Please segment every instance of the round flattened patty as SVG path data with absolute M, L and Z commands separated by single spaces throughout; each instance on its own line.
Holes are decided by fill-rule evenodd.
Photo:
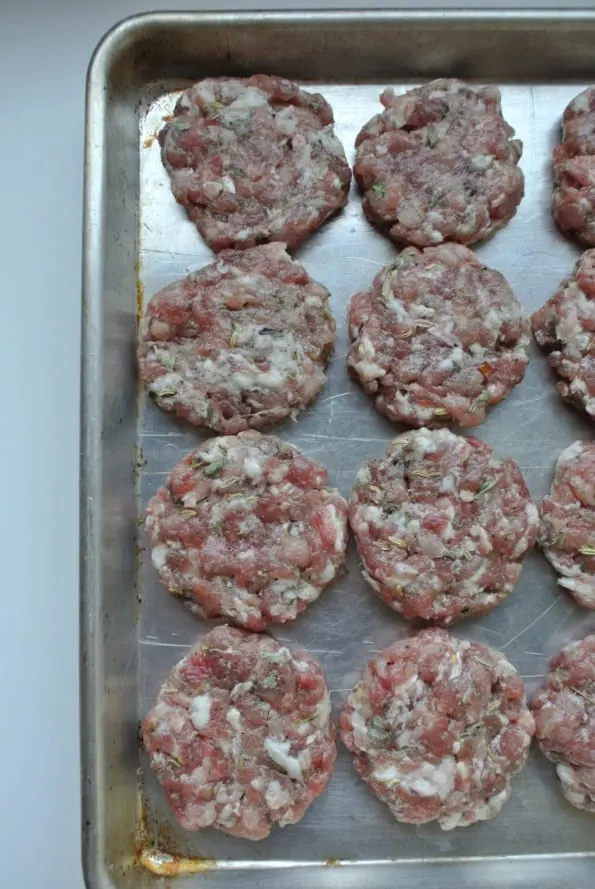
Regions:
M 346 503 L 337 491 L 327 487 L 328 478 L 326 468 L 275 437 L 252 431 L 211 439 L 186 456 L 170 473 L 166 486 L 158 490 L 147 506 L 146 528 L 152 550 L 152 561 L 169 592 L 187 599 L 192 609 L 202 617 L 224 617 L 251 630 L 260 630 L 269 624 L 290 622 L 332 582 L 343 564 L 346 544 Z
M 579 809 L 595 812 L 595 634 L 580 641 L 569 644 L 560 651 L 552 661 L 543 686 L 531 702 L 536 726 L 536 736 L 541 750 L 548 759 L 555 763 L 562 793 L 569 803 Z
M 468 248 L 457 244 L 444 244 L 438 247 L 421 250 L 412 247 L 404 250 L 393 263 L 379 272 L 369 289 L 353 296 L 349 309 L 349 327 L 353 342 L 348 357 L 348 367 L 357 376 L 366 392 L 374 397 L 377 409 L 393 420 L 416 426 L 435 426 L 454 421 L 463 426 L 475 426 L 485 419 L 487 407 L 501 401 L 523 378 L 528 361 L 527 348 L 530 337 L 529 323 L 511 289 L 502 275 L 482 264 Z
M 591 245 L 595 244 L 595 87 L 590 87 L 573 99 L 565 109 L 562 124 L 562 142 L 553 151 L 554 185 L 553 212 L 557 223 L 561 230 L 572 234 L 584 243 Z
M 558 582 L 584 608 L 595 609 L 595 443 L 577 441 L 563 451 L 557 461 L 554 480 L 550 494 L 544 498 L 540 508 L 541 520 L 539 543 L 546 556 L 559 575 Z
M 321 95 L 307 92 L 286 79 L 264 75 L 255 75 L 247 79 L 209 78 L 201 81 L 185 91 L 177 103 L 173 117 L 159 134 L 163 162 L 169 174 L 175 199 L 184 206 L 208 245 L 215 251 L 231 247 L 243 248 L 271 241 L 282 241 L 293 247 L 301 243 L 347 202 L 351 174 L 342 145 L 334 134 L 332 109 Z
M 522 150 L 521 142 L 512 138 L 514 131 L 502 117 L 500 91 L 494 87 L 472 87 L 458 80 L 439 79 L 397 96 L 389 88 L 380 97 L 385 110 L 371 119 L 358 134 L 354 174 L 364 193 L 363 206 L 368 219 L 383 230 L 393 241 L 423 247 L 450 241 L 471 244 L 484 239 L 501 227 L 513 216 L 523 196 L 524 178 L 518 164 Z
M 250 427 L 262 427 L 296 414 L 310 404 L 326 382 L 326 368 L 333 352 L 335 325 L 329 306 L 329 293 L 323 286 L 312 280 L 302 265 L 290 258 L 282 244 L 271 244 L 240 251 L 222 251 L 215 262 L 160 290 L 149 302 L 142 326 L 138 357 L 139 374 L 160 406 L 197 425 L 232 434 Z
M 458 436 L 445 429 L 431 431 L 425 428 L 404 434 L 392 442 L 385 458 L 370 461 L 359 471 L 349 505 L 349 517 L 366 579 L 381 599 L 407 619 L 419 618 L 449 624 L 463 617 L 489 612 L 508 596 L 518 580 L 524 555 L 533 546 L 538 530 L 538 514 L 519 469 L 511 459 L 496 458 L 489 446 L 479 439 Z
M 176 666 L 160 690 L 157 702 L 143 723 L 143 740 L 153 769 L 179 822 L 189 831 L 212 826 L 232 835 L 254 840 L 265 838 L 275 824 L 282 826 L 298 822 L 329 781 L 336 756 L 335 733 L 330 718 L 330 695 L 321 667 L 303 650 L 290 651 L 269 637 L 223 626 L 213 630 Z
M 531 318 L 533 333 L 538 344 L 549 352 L 549 363 L 561 379 L 556 386 L 563 398 L 585 411 L 592 419 L 595 415 L 595 250 L 587 250 L 576 264 L 572 275 L 563 281 L 555 293 L 542 308 L 534 313 Z
M 523 684 L 516 670 L 503 655 L 481 644 L 458 640 L 443 630 L 431 629 L 389 647 L 370 661 L 360 682 L 349 695 L 340 722 L 342 740 L 353 755 L 355 768 L 377 797 L 386 804 L 397 821 L 418 824 L 436 820 L 444 830 L 495 817 L 511 794 L 511 778 L 525 765 L 535 724 L 526 704 Z

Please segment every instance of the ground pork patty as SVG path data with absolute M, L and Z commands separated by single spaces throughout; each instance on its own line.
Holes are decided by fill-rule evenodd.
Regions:
M 185 91 L 177 103 L 173 117 L 159 134 L 163 162 L 170 176 L 174 196 L 185 208 L 209 246 L 215 251 L 230 247 L 243 248 L 270 241 L 282 241 L 294 248 L 322 225 L 327 218 L 347 203 L 351 174 L 342 145 L 334 134 L 332 109 L 320 94 L 307 92 L 286 79 L 264 75 L 255 75 L 247 79 L 209 78 L 201 81 Z
M 489 236 L 513 216 L 523 195 L 524 177 L 518 165 L 523 143 L 511 138 L 515 133 L 502 116 L 500 91 L 495 87 L 474 87 L 457 80 L 440 78 L 398 96 L 389 88 L 379 97 L 386 110 L 371 119 L 360 132 L 356 141 L 355 176 L 364 193 L 364 210 L 369 220 L 385 231 L 392 240 L 421 247 L 435 245 L 447 240 L 470 245 Z
M 214 437 L 187 455 L 171 472 L 166 483 L 147 504 L 146 527 L 152 551 L 152 561 L 169 592 L 186 598 L 195 612 L 204 617 L 224 617 L 251 630 L 260 630 L 269 624 L 290 622 L 332 582 L 345 560 L 347 504 L 336 490 L 327 487 L 327 469 L 277 438 L 250 431 L 234 436 Z
M 160 290 L 149 302 L 142 326 L 138 357 L 139 373 L 160 406 L 197 425 L 232 434 L 250 427 L 261 427 L 295 415 L 312 401 L 326 382 L 326 368 L 333 352 L 335 324 L 328 305 L 329 292 L 313 280 L 299 262 L 291 260 L 282 244 L 270 244 L 239 251 L 223 251 L 212 264 Z
M 552 661 L 543 686 L 531 702 L 535 719 L 537 740 L 544 755 L 555 764 L 563 795 L 569 803 L 580 809 L 595 812 L 595 634 L 565 646 Z
M 571 276 L 563 281 L 555 293 L 542 308 L 533 314 L 531 320 L 533 333 L 538 344 L 549 352 L 549 363 L 561 378 L 557 385 L 558 390 L 565 399 L 584 410 L 592 419 L 595 415 L 595 250 L 587 250 L 576 264 Z
M 595 87 L 589 87 L 573 99 L 565 109 L 562 122 L 562 142 L 553 150 L 554 187 L 553 210 L 554 216 L 560 229 L 572 234 L 586 244 L 595 245 Z
M 401 435 L 391 443 L 386 457 L 368 462 L 358 473 L 349 506 L 349 520 L 356 539 L 366 579 L 381 599 L 408 619 L 418 618 L 450 624 L 466 616 L 489 612 L 508 596 L 518 579 L 525 553 L 533 546 L 538 530 L 538 515 L 518 466 L 510 459 L 497 458 L 487 444 L 478 439 L 458 436 L 445 429 L 431 431 L 424 428 Z
M 541 505 L 541 524 L 539 543 L 547 558 L 559 574 L 558 583 L 584 608 L 595 609 L 595 442 L 576 441 L 562 452 L 557 462 L 554 480 L 550 494 L 545 497 Z
M 174 669 L 159 692 L 157 702 L 143 723 L 143 739 L 152 767 L 179 822 L 190 831 L 212 826 L 234 836 L 255 840 L 265 838 L 276 823 L 282 826 L 298 822 L 314 799 L 324 791 L 331 775 L 336 755 L 333 726 L 330 719 L 330 694 L 320 665 L 304 650 L 289 650 L 269 637 L 223 626 L 210 631 Z
M 386 804 L 398 822 L 420 824 L 435 820 L 446 830 L 495 817 L 511 794 L 511 777 L 520 771 L 526 762 L 535 724 L 525 701 L 524 686 L 514 667 L 499 653 L 482 644 L 459 640 L 442 630 L 428 628 L 416 636 L 393 644 L 370 661 L 360 682 L 349 695 L 340 722 L 342 740 L 352 753 L 356 770 L 378 798 Z
M 468 248 L 456 243 L 422 250 L 413 247 L 405 249 L 392 264 L 379 272 L 369 289 L 353 296 L 349 309 L 350 334 L 353 341 L 348 357 L 348 366 L 358 378 L 366 392 L 374 396 L 377 409 L 393 420 L 416 426 L 435 426 L 454 421 L 463 426 L 474 426 L 484 421 L 487 407 L 500 401 L 522 380 L 528 361 L 527 348 L 530 337 L 529 323 L 511 289 L 502 275 L 482 264 Z

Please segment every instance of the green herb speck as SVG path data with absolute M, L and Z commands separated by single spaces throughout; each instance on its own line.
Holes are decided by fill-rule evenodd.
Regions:
M 223 467 L 225 463 L 225 459 L 222 457 L 215 460 L 209 464 L 205 466 L 203 472 L 208 477 L 212 477 L 216 475 L 220 472 Z
M 497 485 L 499 480 L 497 477 L 493 477 L 488 479 L 481 484 L 475 496 L 475 500 L 476 499 L 482 496 Z

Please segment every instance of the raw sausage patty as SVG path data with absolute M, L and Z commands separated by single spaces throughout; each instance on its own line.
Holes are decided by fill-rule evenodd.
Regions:
M 171 593 L 186 598 L 194 611 L 203 617 L 224 617 L 251 630 L 259 630 L 270 624 L 290 622 L 332 582 L 343 564 L 346 542 L 346 503 L 337 491 L 327 487 L 327 469 L 277 438 L 249 431 L 233 436 L 212 438 L 187 455 L 172 471 L 166 483 L 147 504 L 146 528 L 152 550 L 152 560 L 160 578 Z
M 254 840 L 265 838 L 276 823 L 282 826 L 298 822 L 329 781 L 336 755 L 333 726 L 330 720 L 330 695 L 321 669 L 305 650 L 290 651 L 269 637 L 223 626 L 213 630 L 176 666 L 160 690 L 157 701 L 143 723 L 143 740 L 153 769 L 179 822 L 190 831 L 212 826 L 232 835 Z
M 175 199 L 184 206 L 208 245 L 215 251 L 231 247 L 243 248 L 271 241 L 281 241 L 294 248 L 322 225 L 327 218 L 346 203 L 352 175 L 342 145 L 334 134 L 332 109 L 320 94 L 307 92 L 288 80 L 265 75 L 255 75 L 247 79 L 209 78 L 201 81 L 185 91 L 177 103 L 173 118 L 160 133 L 163 162 L 170 176 Z
M 595 812 L 595 634 L 580 641 L 569 644 L 552 660 L 544 685 L 532 701 L 532 705 L 536 726 L 536 736 L 542 751 L 547 758 L 555 763 L 562 793 L 568 802 L 579 809 Z
M 523 684 L 514 667 L 499 653 L 484 645 L 458 640 L 443 630 L 431 629 L 386 648 L 369 663 L 360 682 L 349 695 L 340 721 L 342 740 L 353 755 L 355 768 L 377 797 L 386 804 L 397 821 L 418 824 L 436 820 L 444 830 L 495 817 L 511 794 L 511 778 L 525 765 L 535 724 L 526 704 Z
M 541 524 L 539 543 L 546 556 L 559 575 L 558 583 L 571 594 L 576 601 L 585 608 L 595 609 L 595 442 L 577 441 L 563 451 L 557 462 L 554 480 L 550 494 L 545 497 L 541 505 Z
M 405 249 L 392 264 L 379 272 L 369 290 L 356 294 L 351 301 L 349 311 L 350 334 L 353 341 L 348 357 L 348 365 L 368 393 L 374 396 L 377 409 L 393 420 L 416 426 L 434 426 L 454 421 L 463 426 L 475 426 L 485 419 L 487 407 L 501 401 L 523 378 L 528 361 L 529 323 L 511 289 L 502 275 L 482 264 L 468 248 L 456 243 L 420 250 L 413 247 Z
M 590 87 L 573 99 L 565 109 L 562 124 L 562 141 L 553 151 L 554 184 L 553 211 L 558 226 L 584 243 L 591 245 L 595 245 L 595 87 Z
M 282 244 L 271 244 L 240 251 L 223 251 L 212 264 L 160 290 L 149 302 L 141 329 L 141 340 L 138 351 L 139 374 L 160 406 L 197 425 L 232 434 L 250 427 L 259 428 L 295 415 L 312 401 L 326 382 L 326 368 L 333 352 L 335 324 L 328 305 L 329 293 L 323 286 L 312 280 L 302 265 L 290 258 Z
M 397 96 L 389 88 L 380 97 L 385 110 L 371 119 L 358 134 L 354 174 L 364 193 L 364 210 L 371 222 L 384 230 L 393 241 L 422 247 L 435 245 L 447 240 L 469 245 L 484 239 L 506 223 L 514 214 L 523 195 L 524 179 L 518 164 L 522 150 L 521 142 L 512 138 L 514 131 L 502 117 L 500 91 L 495 87 L 472 87 L 458 80 L 439 79 Z
M 538 530 L 538 514 L 519 469 L 512 460 L 496 457 L 489 446 L 479 439 L 457 436 L 447 430 L 419 429 L 394 439 L 385 458 L 372 460 L 359 471 L 349 506 L 349 520 L 355 536 L 366 579 L 382 600 L 408 619 L 419 618 L 449 624 L 467 616 L 489 612 L 508 596 L 519 578 L 524 554 L 533 546 Z
M 531 320 L 534 336 L 539 345 L 548 351 L 550 364 L 561 379 L 557 386 L 558 390 L 565 399 L 582 409 L 591 417 L 595 416 L 595 250 L 587 250 L 576 264 L 571 276 L 563 281 L 556 292 L 541 309 L 533 314 Z

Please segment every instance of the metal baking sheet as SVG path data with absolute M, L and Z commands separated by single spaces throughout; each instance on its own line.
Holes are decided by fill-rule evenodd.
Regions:
M 336 887 L 435 886 L 556 887 L 563 882 L 587 889 L 595 869 L 595 822 L 566 804 L 558 791 L 552 766 L 533 748 L 527 768 L 514 781 L 512 799 L 494 821 L 446 833 L 434 826 L 400 826 L 357 777 L 343 748 L 327 792 L 312 805 L 303 821 L 254 844 L 211 831 L 190 834 L 176 825 L 138 747 L 137 726 L 171 667 L 207 627 L 160 587 L 148 557 L 140 520 L 145 504 L 176 462 L 206 435 L 167 416 L 146 399 L 135 379 L 134 354 L 138 311 L 161 286 L 209 262 L 212 255 L 171 195 L 155 136 L 183 86 L 203 76 L 264 71 L 291 77 L 323 93 L 334 108 L 337 133 L 352 159 L 355 134 L 378 107 L 378 93 L 388 84 L 401 88 L 437 76 L 457 76 L 501 85 L 504 114 L 524 143 L 525 197 L 515 218 L 490 241 L 476 248 L 484 261 L 505 274 L 528 313 L 544 303 L 581 252 L 555 230 L 550 213 L 551 181 L 549 158 L 567 100 L 595 78 L 595 15 L 476 14 L 315 14 L 150 15 L 127 21 L 104 39 L 91 65 L 88 88 L 86 186 L 83 389 L 81 653 L 84 817 L 83 854 L 88 887 L 168 885 L 262 887 Z M 381 454 L 400 428 L 383 419 L 346 372 L 346 303 L 397 250 L 365 221 L 355 186 L 347 208 L 295 253 L 314 278 L 330 288 L 337 325 L 336 353 L 325 389 L 309 412 L 273 430 L 328 466 L 331 482 L 347 496 L 361 462 Z M 334 717 L 371 654 L 409 632 L 409 625 L 376 599 L 362 579 L 351 542 L 346 576 L 292 625 L 272 631 L 277 639 L 307 647 L 321 662 L 331 685 Z M 538 685 L 551 655 L 567 642 L 595 631 L 595 619 L 558 590 L 553 573 L 537 550 L 527 557 L 520 582 L 510 598 L 489 616 L 460 623 L 453 632 L 503 650 L 523 676 L 529 694 Z M 576 439 L 593 436 L 586 418 L 560 401 L 545 357 L 534 347 L 525 381 L 473 433 L 520 464 L 535 500 L 547 492 L 558 452 Z

